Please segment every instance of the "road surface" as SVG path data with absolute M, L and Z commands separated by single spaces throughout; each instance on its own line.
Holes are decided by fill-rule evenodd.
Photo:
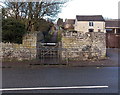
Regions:
M 72 89 L 48 90 L 28 90 L 22 91 L 24 90 L 18 91 L 2 91 L 8 93 L 12 93 L 50 93 L 87 93 L 117 93 L 118 91 L 118 71 L 117 67 L 105 67 L 101 68 L 93 67 L 71 67 L 57 68 L 53 68 L 47 67 L 45 68 L 41 68 L 35 69 L 37 68 L 25 69 L 26 68 L 22 69 L 3 69 L 3 89 L 14 88 L 26 88 L 45 87 L 63 87 L 82 86 L 108 86 L 108 88 L 103 88 L 85 89 Z

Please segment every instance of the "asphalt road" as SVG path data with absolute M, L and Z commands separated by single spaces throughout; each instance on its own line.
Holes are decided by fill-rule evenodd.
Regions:
M 3 93 L 117 93 L 118 91 L 118 67 L 99 67 L 101 68 L 95 67 L 42 67 L 38 68 L 4 68 L 2 71 L 2 83 L 3 89 L 14 88 L 26 88 L 45 87 L 63 87 L 82 86 L 108 86 L 108 88 L 87 88 L 67 89 L 63 89 L 55 90 L 57 89 L 47 90 L 44 89 L 40 90 L 27 90 L 13 91 L 15 90 L 9 91 L 3 91 Z M 118 58 L 116 58 L 117 54 L 116 50 L 110 50 L 110 52 L 108 54 L 112 61 L 113 60 L 114 62 L 118 62 Z
M 105 67 L 101 68 L 91 67 L 78 67 L 60 68 L 51 68 L 47 67 L 49 68 L 43 68 L 35 69 L 37 68 L 29 69 L 4 69 L 3 72 L 3 78 L 2 76 L 3 84 L 3 88 L 23 88 L 28 87 L 26 88 L 41 87 L 48 87 L 65 86 L 109 86 L 108 88 L 92 89 L 76 89 L 58 90 L 40 90 L 22 91 L 17 91 L 18 94 L 18 92 L 22 93 L 24 92 L 37 93 L 61 93 L 59 92 L 68 93 L 89 93 L 113 93 L 118 92 L 118 71 L 117 67 Z M 15 92 L 16 94 L 16 91 L 2 91 L 5 92 Z

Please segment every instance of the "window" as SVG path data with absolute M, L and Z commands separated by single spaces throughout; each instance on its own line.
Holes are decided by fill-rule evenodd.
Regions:
M 116 29 L 117 33 L 119 33 L 120 35 L 120 29 Z
M 89 22 L 89 26 L 93 26 L 93 22 Z
M 106 29 L 106 32 L 109 33 L 114 33 L 113 29 Z

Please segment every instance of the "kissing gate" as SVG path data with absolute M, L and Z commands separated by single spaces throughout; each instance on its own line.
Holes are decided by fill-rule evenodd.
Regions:
M 59 43 L 40 43 L 37 49 L 37 54 L 38 52 L 37 56 L 39 57 L 37 57 L 41 64 L 49 64 L 47 65 L 52 64 L 60 64 L 61 59 L 60 56 L 59 47 Z

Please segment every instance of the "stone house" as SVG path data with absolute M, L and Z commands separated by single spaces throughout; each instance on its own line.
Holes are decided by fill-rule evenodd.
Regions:
M 74 30 L 75 19 L 66 19 L 64 23 L 64 29 L 70 30 Z
M 103 15 L 77 15 L 75 21 L 74 29 L 75 31 L 79 31 L 84 33 L 89 32 L 105 32 L 103 33 L 107 32 L 105 30 L 105 21 L 103 17 L 101 16 Z

